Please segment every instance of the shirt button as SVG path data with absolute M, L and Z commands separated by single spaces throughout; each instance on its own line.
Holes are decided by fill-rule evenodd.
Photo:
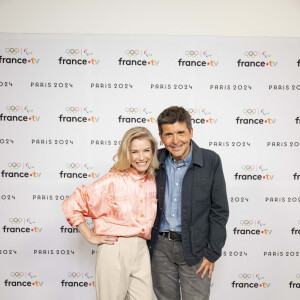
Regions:
M 145 202 L 141 199 L 140 202 L 141 203 Z
M 177 200 L 175 197 L 174 199 L 175 203 Z
M 178 183 L 176 183 L 176 186 L 178 186 Z
M 173 218 L 175 215 L 176 214 L 172 214 Z
M 141 231 L 144 232 L 145 232 L 145 229 L 143 227 Z
M 140 182 L 139 187 L 142 188 L 143 186 L 142 182 L 141 184 Z
M 144 218 L 144 214 L 141 214 L 141 217 Z
M 160 212 L 161 211 L 164 209 L 160 208 Z
M 180 170 L 180 168 L 176 168 L 179 170 Z

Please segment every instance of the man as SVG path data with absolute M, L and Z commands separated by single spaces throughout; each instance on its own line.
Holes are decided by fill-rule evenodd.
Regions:
M 158 201 L 157 215 L 152 232 L 152 237 L 148 244 L 152 259 L 152 273 L 154 290 L 158 300 L 176 300 L 180 299 L 187 300 L 205 300 L 209 299 L 211 276 L 214 269 L 214 263 L 221 255 L 221 251 L 226 239 L 226 225 L 229 213 L 225 182 L 220 158 L 215 152 L 205 149 L 199 148 L 193 140 L 193 130 L 189 113 L 182 107 L 172 106 L 163 111 L 158 118 L 159 135 L 165 148 L 159 150 L 158 157 L 160 165 L 156 177 Z

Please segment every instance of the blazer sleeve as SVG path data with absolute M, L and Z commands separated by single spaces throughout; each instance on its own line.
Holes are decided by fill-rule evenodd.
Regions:
M 214 166 L 214 173 L 212 186 L 211 193 L 211 209 L 209 215 L 209 240 L 208 247 L 204 249 L 204 255 L 209 261 L 213 262 L 217 260 L 221 255 L 223 246 L 224 246 L 226 238 L 226 225 L 229 215 L 229 209 L 227 197 L 225 180 L 222 168 L 222 165 L 220 157 L 217 154 Z

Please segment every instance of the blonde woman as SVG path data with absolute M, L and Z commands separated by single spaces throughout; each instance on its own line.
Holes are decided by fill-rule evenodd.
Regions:
M 62 204 L 63 210 L 67 220 L 73 228 L 75 225 L 87 241 L 98 246 L 96 265 L 96 291 L 98 300 L 131 299 L 142 300 L 153 299 L 153 293 L 149 254 L 146 242 L 151 236 L 151 230 L 156 215 L 157 201 L 156 197 L 155 170 L 158 166 L 157 155 L 157 142 L 149 131 L 143 127 L 134 127 L 126 132 L 116 155 L 117 161 L 108 173 L 91 185 L 79 188 L 68 198 Z M 85 217 L 92 217 L 94 224 L 94 235 L 85 223 Z

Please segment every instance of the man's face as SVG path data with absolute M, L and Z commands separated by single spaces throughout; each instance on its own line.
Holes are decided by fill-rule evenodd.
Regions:
M 171 153 L 173 157 L 176 161 L 180 161 L 186 158 L 190 151 L 190 141 L 193 136 L 193 131 L 192 127 L 190 132 L 187 127 L 185 122 L 177 122 L 173 124 L 162 124 L 162 133 L 160 136 L 162 142 L 165 146 L 167 150 Z

